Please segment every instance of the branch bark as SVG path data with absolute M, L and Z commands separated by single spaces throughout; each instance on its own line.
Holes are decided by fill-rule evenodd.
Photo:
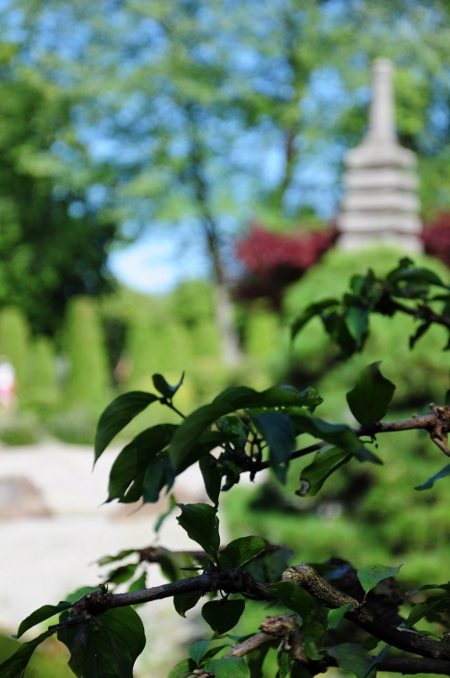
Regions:
M 420 655 L 429 658 L 450 661 L 450 644 L 443 641 L 436 641 L 424 636 L 413 630 L 399 627 L 394 627 L 383 624 L 367 611 L 365 607 L 356 600 L 336 590 L 321 578 L 309 564 L 302 563 L 286 570 L 283 574 L 282 581 L 289 581 L 303 588 L 329 608 L 334 609 L 350 603 L 354 603 L 354 610 L 346 613 L 345 617 L 361 628 L 383 641 L 404 651 Z

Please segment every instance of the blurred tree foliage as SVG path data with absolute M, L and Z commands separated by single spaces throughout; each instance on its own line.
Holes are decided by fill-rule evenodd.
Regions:
M 0 307 L 14 305 L 28 318 L 34 332 L 52 335 L 60 327 L 67 299 L 80 294 L 97 295 L 111 286 L 111 279 L 104 267 L 110 243 L 116 235 L 116 226 L 106 213 L 98 210 L 87 197 L 87 187 L 95 182 L 95 171 L 91 172 L 83 185 L 81 179 L 72 174 L 76 163 L 76 156 L 85 154 L 71 127 L 71 110 L 74 98 L 47 75 L 45 71 L 27 63 L 20 54 L 19 45 L 6 42 L 4 36 L 0 49 Z M 88 163 L 85 159 L 84 166 L 87 172 Z
M 323 216 L 331 215 L 339 196 L 340 164 L 345 150 L 360 140 L 367 121 L 371 59 L 381 55 L 394 60 L 400 141 L 420 153 L 423 212 L 450 205 L 448 166 L 450 123 L 449 34 L 448 5 L 440 0 L 425 3 L 400 0 L 382 4 L 371 0 L 345 2 L 309 0 L 223 2 L 199 0 L 68 2 L 64 0 L 22 0 L 3 9 L 4 40 L 16 54 L 6 59 L 4 88 L 15 86 L 19 100 L 14 117 L 23 120 L 21 134 L 15 141 L 14 177 L 26 167 L 27 223 L 34 223 L 45 244 L 9 227 L 6 250 L 18 250 L 8 274 L 9 293 L 21 294 L 37 264 L 26 243 L 32 242 L 40 257 L 43 281 L 32 293 L 49 299 L 48 307 L 37 313 L 33 295 L 21 300 L 34 325 L 48 331 L 54 321 L 50 316 L 73 293 L 96 293 L 103 289 L 105 250 L 115 233 L 114 222 L 121 222 L 123 235 L 135 239 L 149 224 L 170 227 L 204 243 L 216 288 L 215 307 L 225 355 L 232 363 L 238 350 L 227 288 L 226 268 L 230 252 L 230 237 L 253 215 L 271 228 L 289 229 L 311 205 Z M 41 221 L 35 217 L 42 203 L 53 210 L 55 222 Z M 112 218 L 94 218 L 98 207 L 113 206 Z

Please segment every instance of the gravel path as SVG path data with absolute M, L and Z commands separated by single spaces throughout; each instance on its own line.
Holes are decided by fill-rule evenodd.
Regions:
M 114 504 L 102 505 L 106 497 L 108 473 L 115 456 L 114 451 L 104 453 L 92 473 L 93 449 L 51 441 L 40 445 L 9 448 L 0 446 L 0 507 L 15 499 L 4 490 L 15 486 L 19 479 L 27 479 L 41 494 L 44 515 L 33 517 L 0 517 L 0 628 L 8 632 L 15 632 L 20 621 L 32 611 L 43 604 L 56 603 L 81 585 L 96 585 L 100 580 L 100 571 L 95 562 L 102 556 L 115 553 L 125 548 L 138 548 L 155 543 L 176 549 L 195 548 L 172 515 L 165 521 L 156 541 L 153 528 L 156 519 L 165 508 L 167 499 L 140 510 Z M 177 500 L 185 503 L 206 500 L 198 469 L 188 469 L 177 481 L 175 492 Z M 164 625 L 173 632 L 174 613 L 172 607 L 166 623 L 167 601 L 159 601 L 165 605 L 158 607 L 158 632 L 164 629 Z M 163 581 L 156 566 L 151 568 L 149 585 L 157 585 Z M 150 619 L 155 619 L 156 608 L 152 607 Z

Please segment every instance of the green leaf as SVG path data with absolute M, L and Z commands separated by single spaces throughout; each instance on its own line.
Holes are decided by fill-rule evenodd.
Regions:
M 414 488 L 419 491 L 430 489 L 434 484 L 437 480 L 441 479 L 450 475 L 450 463 L 444 467 L 436 474 L 428 479 L 426 482 L 421 485 Z
M 75 628 L 67 629 L 58 632 L 58 639 L 67 646 L 71 654 L 69 665 L 73 672 L 80 678 L 88 677 L 109 678 L 132 678 L 134 663 L 145 647 L 145 635 L 141 619 L 131 606 L 109 610 Z
M 180 425 L 172 438 L 169 449 L 169 454 L 172 465 L 177 474 L 186 467 L 185 463 L 187 458 L 189 458 L 189 454 L 203 432 L 207 429 L 219 418 L 228 412 L 228 407 L 219 404 L 217 405 L 212 404 L 203 406 L 188 416 Z
M 319 491 L 327 479 L 344 464 L 348 462 L 352 456 L 338 447 L 333 447 L 318 451 L 312 463 L 302 470 L 300 480 L 300 489 L 295 492 L 299 496 L 315 496 Z
M 142 482 L 142 497 L 144 503 L 150 503 L 157 502 L 163 487 L 167 486 L 166 494 L 172 487 L 175 480 L 175 475 L 167 451 L 164 451 L 157 456 L 146 469 Z
M 175 609 L 179 615 L 185 618 L 186 616 L 186 611 L 193 608 L 198 602 L 202 596 L 201 592 L 194 591 L 181 594 L 178 594 L 173 597 L 173 601 Z
M 359 645 L 350 643 L 344 643 L 327 649 L 327 653 L 336 660 L 338 665 L 343 671 L 347 671 L 354 674 L 358 678 L 365 678 L 367 670 L 371 663 L 372 659 L 368 653 Z
M 304 620 L 316 606 L 316 603 L 313 597 L 303 589 L 290 582 L 277 582 L 279 583 L 268 585 L 268 590 L 281 601 L 281 603 L 298 614 Z
M 358 422 L 372 431 L 374 423 L 380 421 L 385 415 L 394 393 L 396 387 L 393 383 L 383 377 L 379 368 L 381 362 L 375 362 L 360 372 L 354 389 L 347 394 L 347 401 L 351 411 Z
M 421 619 L 431 613 L 444 612 L 448 612 L 450 605 L 450 597 L 446 596 L 442 597 L 433 597 L 429 598 L 425 601 L 414 606 L 405 622 L 406 628 L 411 628 Z
M 139 564 L 140 563 L 133 563 L 131 564 L 123 565 L 113 570 L 108 573 L 108 577 L 105 583 L 113 583 L 117 585 L 125 582 L 130 580 L 134 575 Z
M 249 670 L 244 658 L 237 658 L 231 657 L 224 659 L 209 659 L 205 665 L 205 671 L 213 674 L 217 678 L 249 678 L 250 675 Z
M 346 314 L 345 319 L 346 325 L 351 336 L 355 341 L 358 349 L 362 347 L 367 334 L 369 321 L 369 309 L 358 305 L 353 305 Z
M 238 387 L 228 389 L 217 396 L 211 404 L 203 406 L 188 416 L 179 426 L 172 439 L 169 449 L 170 458 L 174 469 L 178 473 L 213 448 L 200 450 L 193 458 L 191 454 L 193 449 L 199 441 L 202 434 L 220 418 L 235 411 L 246 409 L 294 407 L 305 407 L 312 408 L 322 400 L 319 396 L 309 390 L 302 394 L 292 387 L 273 387 L 261 392 L 245 387 Z M 216 445 L 220 444 L 221 435 L 227 440 L 225 432 L 216 437 Z M 233 439 L 239 439 L 240 435 Z
M 346 612 L 352 611 L 354 608 L 354 603 L 350 602 L 345 605 L 335 609 L 330 609 L 327 616 L 328 624 L 327 628 L 331 629 L 335 628 L 340 625 L 344 617 Z
M 55 605 L 45 605 L 36 610 L 28 616 L 20 623 L 16 637 L 19 638 L 28 630 L 34 626 L 46 620 L 63 611 L 72 607 L 72 602 L 62 601 Z
M 411 282 L 419 284 L 429 284 L 441 287 L 445 287 L 445 285 L 436 273 L 428 269 L 417 267 L 409 265 L 401 266 L 388 274 L 385 278 L 392 284 L 396 284 L 400 282 Z
M 168 678 L 189 678 L 194 675 L 194 671 L 197 669 L 197 665 L 195 663 L 192 659 L 185 659 L 178 663 L 168 674 Z
M 289 654 L 285 651 L 280 651 L 277 656 L 278 670 L 275 678 L 286 678 L 290 675 L 291 663 L 291 659 Z
M 111 441 L 129 422 L 149 405 L 154 402 L 159 400 L 158 396 L 146 392 L 134 391 L 119 396 L 110 403 L 101 416 L 97 425 L 95 440 L 95 463 Z
M 316 303 L 309 305 L 299 317 L 293 323 L 291 331 L 291 338 L 293 339 L 307 323 L 311 319 L 315 316 L 320 315 L 327 309 L 333 306 L 337 306 L 339 302 L 335 299 L 329 298 Z
M 230 568 L 238 568 L 243 566 L 255 558 L 264 553 L 266 545 L 262 538 L 255 536 L 249 536 L 236 539 L 229 543 L 220 553 L 219 561 L 220 565 L 223 569 Z
M 146 588 L 146 584 L 147 574 L 145 571 L 129 586 L 128 591 L 130 592 L 142 590 Z
M 1 678 L 22 678 L 23 676 L 29 661 L 36 647 L 49 637 L 53 635 L 54 631 L 47 630 L 31 641 L 21 644 L 18 650 L 10 657 L 5 661 L 0 664 L 0 672 Z
M 263 670 L 263 666 L 266 656 L 270 649 L 269 642 L 263 646 L 251 652 L 247 657 L 247 666 L 248 664 L 250 678 L 262 678 L 264 675 Z
M 202 608 L 202 616 L 212 629 L 219 634 L 225 633 L 232 629 L 238 622 L 244 611 L 245 607 L 245 601 L 241 599 L 233 600 L 224 599 L 219 601 L 210 601 L 204 604 Z
M 100 566 L 101 566 L 124 559 L 129 556 L 139 552 L 139 549 L 127 549 L 121 551 L 117 554 L 113 556 L 106 556 L 102 558 L 97 561 Z
M 221 487 L 222 476 L 218 469 L 216 459 L 210 454 L 201 457 L 199 464 L 205 486 L 206 491 L 211 501 L 217 506 Z
M 152 375 L 153 384 L 156 390 L 163 395 L 166 399 L 171 400 L 182 384 L 184 380 L 184 373 L 183 373 L 180 380 L 177 384 L 173 386 L 169 384 L 161 374 L 156 374 Z
M 200 640 L 191 644 L 189 648 L 189 654 L 193 661 L 199 666 L 201 661 L 210 642 L 210 640 Z
M 376 564 L 360 568 L 357 572 L 357 576 L 366 594 L 376 586 L 381 581 L 389 577 L 393 577 L 397 575 L 403 565 L 391 567 Z
M 147 468 L 151 466 L 158 454 L 168 445 L 177 426 L 170 424 L 161 424 L 147 429 L 139 434 L 127 445 L 123 449 L 115 460 L 110 472 L 107 503 L 117 499 L 122 502 L 128 503 L 127 495 L 133 483 L 135 484 L 132 500 L 136 501 L 142 495 L 144 479 Z
M 162 525 L 166 519 L 173 511 L 177 507 L 177 503 L 174 495 L 170 495 L 169 500 L 169 505 L 168 509 L 159 516 L 155 524 L 154 529 L 156 535 L 158 533 Z
M 268 412 L 261 414 L 252 416 L 252 420 L 258 430 L 264 438 L 269 446 L 269 462 L 279 481 L 284 484 L 286 481 L 286 476 L 289 465 L 289 460 L 291 453 L 295 450 L 296 442 L 294 426 L 288 416 L 281 412 Z
M 178 504 L 182 511 L 181 515 L 177 519 L 180 525 L 187 533 L 190 539 L 198 543 L 203 549 L 207 553 L 216 561 L 217 559 L 217 553 L 220 545 L 219 526 L 219 521 L 217 515 L 217 509 L 207 504 L 200 503 L 196 504 Z

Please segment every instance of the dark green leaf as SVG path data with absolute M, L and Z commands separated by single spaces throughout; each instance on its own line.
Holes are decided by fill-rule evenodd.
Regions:
M 337 469 L 350 460 L 352 456 L 338 447 L 331 447 L 333 448 L 324 449 L 317 452 L 313 462 L 302 471 L 300 479 L 300 489 L 295 492 L 299 496 L 315 496 L 321 488 L 328 477 L 334 473 Z
M 438 473 L 431 477 L 424 483 L 420 486 L 415 487 L 415 489 L 420 491 L 430 489 L 434 484 L 437 480 L 441 479 L 450 475 L 450 464 L 442 468 Z
M 144 571 L 128 588 L 129 592 L 135 591 L 142 590 L 146 588 L 146 583 L 147 573 Z
M 430 284 L 441 287 L 445 287 L 445 285 L 436 273 L 428 269 L 410 266 L 401 267 L 387 274 L 386 279 L 392 284 L 396 284 L 400 282 L 411 282 L 421 284 Z
M 354 603 L 350 602 L 345 605 L 335 609 L 330 609 L 328 613 L 328 629 L 333 629 L 340 625 L 344 617 L 346 612 L 354 610 Z
M 196 674 L 192 673 L 197 669 L 195 662 L 191 659 L 185 659 L 177 664 L 168 674 L 168 678 L 189 678 Z
M 377 565 L 372 565 L 361 568 L 357 571 L 357 575 L 362 587 L 366 594 L 376 586 L 381 581 L 389 577 L 393 577 L 397 575 L 403 565 L 391 567 L 375 564 Z
M 186 418 L 178 428 L 173 437 L 169 449 L 169 454 L 172 465 L 177 474 L 186 468 L 185 462 L 201 435 L 208 428 L 219 418 L 227 413 L 228 407 L 219 404 L 215 405 L 214 404 L 201 407 Z
M 134 482 L 133 501 L 139 499 L 143 492 L 143 483 L 146 470 L 152 463 L 157 455 L 168 445 L 177 426 L 170 424 L 161 424 L 147 429 L 138 435 L 120 452 L 111 469 L 109 480 L 109 492 L 107 502 L 117 499 L 122 502 L 127 500 L 127 495 L 130 487 Z
M 216 459 L 211 454 L 201 457 L 199 464 L 205 486 L 206 491 L 211 501 L 217 506 L 221 487 L 222 476 L 218 469 Z
M 91 678 L 132 678 L 134 663 L 145 647 L 145 636 L 141 619 L 131 606 L 109 610 L 75 628 L 58 631 L 58 639 L 68 647 L 71 654 L 69 665 L 73 672 L 80 678 L 87 676 Z
M 235 411 L 243 409 L 262 408 L 303 407 L 312 408 L 322 400 L 316 393 L 312 394 L 310 390 L 302 394 L 292 387 L 273 387 L 261 392 L 245 387 L 237 387 L 228 389 L 217 396 L 211 404 L 203 406 L 188 416 L 179 426 L 172 439 L 169 450 L 170 458 L 175 471 L 179 473 L 192 463 L 212 449 L 201 449 L 192 455 L 192 450 L 200 440 L 201 435 L 220 418 Z M 215 438 L 215 446 L 220 445 L 221 436 L 228 435 L 220 432 Z M 238 440 L 241 434 L 234 435 L 234 440 Z
M 154 530 L 157 535 L 162 525 L 166 519 L 173 511 L 177 507 L 177 503 L 174 495 L 170 495 L 169 500 L 169 506 L 167 510 L 159 516 L 156 523 L 155 522 Z
M 177 519 L 180 525 L 187 533 L 190 539 L 196 542 L 215 560 L 217 559 L 217 553 L 220 545 L 219 526 L 219 522 L 216 508 L 206 504 L 199 503 L 197 504 L 178 504 L 182 511 L 181 515 Z
M 199 666 L 201 661 L 210 642 L 210 640 L 200 640 L 191 644 L 189 648 L 189 654 L 193 661 Z
M 360 372 L 354 389 L 347 394 L 347 401 L 351 411 L 359 423 L 366 427 L 372 431 L 374 423 L 380 421 L 385 415 L 394 393 L 396 386 L 388 380 L 384 378 L 379 369 L 380 362 L 375 362 Z
M 338 306 L 338 300 L 329 298 L 313 304 L 309 305 L 304 311 L 301 316 L 296 319 L 292 326 L 291 333 L 291 337 L 294 338 L 298 333 L 306 324 L 309 320 L 313 318 L 314 316 L 321 315 L 324 310 L 328 309 L 333 306 Z
M 358 348 L 361 348 L 363 344 L 367 334 L 369 319 L 369 309 L 358 305 L 353 305 L 346 314 L 345 321 L 347 327 L 350 334 L 355 341 Z
M 289 459 L 296 446 L 295 432 L 293 424 L 287 415 L 281 412 L 268 412 L 251 417 L 258 430 L 264 438 L 269 446 L 269 462 L 279 481 L 284 484 L 286 480 L 286 476 L 289 465 Z
M 157 502 L 163 487 L 167 486 L 167 494 L 172 487 L 175 480 L 175 475 L 169 457 L 168 452 L 164 451 L 157 456 L 146 469 L 142 482 L 142 495 L 144 503 L 150 503 Z
M 106 556 L 97 561 L 100 566 L 102 566 L 114 562 L 125 559 L 127 557 L 136 553 L 138 553 L 138 549 L 128 549 L 120 551 L 117 555 L 111 556 Z
M 365 672 L 365 678 L 366 678 L 370 675 L 376 675 L 376 672 L 373 672 L 374 667 L 384 659 L 384 658 L 391 648 L 391 645 L 386 645 L 380 653 L 375 657 L 372 660 Z
M 422 337 L 431 326 L 431 322 L 429 321 L 424 321 L 418 328 L 414 335 L 410 337 L 409 342 L 409 347 L 412 349 L 415 345 L 418 340 Z
M 156 374 L 152 375 L 153 384 L 156 390 L 169 400 L 171 400 L 182 384 L 184 379 L 184 373 L 183 373 L 180 380 L 177 384 L 173 386 L 169 384 L 161 374 Z
M 212 673 L 217 678 L 249 678 L 249 670 L 245 661 L 244 658 L 238 658 L 230 657 L 232 658 L 220 659 L 209 659 L 205 665 L 205 671 Z
M 144 392 L 135 391 L 118 396 L 104 411 L 101 416 L 97 425 L 95 440 L 95 463 L 111 441 L 129 422 L 149 405 L 159 399 L 156 395 Z
M 271 584 L 268 588 L 269 591 L 281 601 L 281 603 L 298 614 L 304 619 L 316 606 L 314 598 L 303 589 L 290 582 L 280 582 L 275 584 Z
M 249 536 L 236 539 L 229 543 L 220 553 L 219 563 L 223 569 L 230 568 L 237 568 L 241 567 L 263 553 L 266 547 L 264 540 L 256 536 Z
M 198 602 L 202 596 L 201 592 L 195 591 L 182 594 L 178 594 L 173 597 L 173 601 L 175 609 L 180 616 L 186 617 L 186 611 L 193 608 Z
M 405 623 L 406 628 L 411 628 L 421 619 L 431 613 L 446 612 L 450 609 L 450 599 L 447 595 L 443 597 L 433 597 L 429 598 L 425 601 L 414 606 L 409 615 Z
M 248 665 L 250 678 L 263 678 L 264 674 L 262 669 L 265 659 L 270 648 L 270 644 L 265 644 L 265 645 L 250 653 L 247 657 L 247 663 Z
M 290 655 L 285 651 L 280 651 L 277 656 L 278 670 L 275 678 L 286 678 L 290 675 L 291 663 Z
M 238 622 L 245 608 L 245 601 L 241 599 L 233 600 L 224 599 L 219 601 L 210 601 L 204 604 L 202 608 L 202 615 L 205 620 L 214 631 L 220 634 L 226 633 L 234 627 Z
M 359 645 L 350 643 L 344 643 L 327 649 L 327 653 L 335 659 L 341 669 L 352 673 L 358 678 L 365 678 L 367 668 L 370 666 L 372 659 L 368 653 Z
M 72 607 L 72 602 L 62 601 L 55 605 L 44 605 L 29 615 L 20 623 L 16 637 L 19 638 L 28 630 L 34 626 L 52 617 L 57 614 L 59 614 L 63 611 Z
M 134 575 L 138 566 L 138 563 L 131 563 L 133 564 L 123 565 L 113 570 L 108 573 L 108 577 L 105 583 L 113 583 L 117 585 L 125 582 L 130 580 Z
M 49 637 L 55 632 L 47 630 L 36 638 L 34 640 L 21 644 L 18 650 L 10 657 L 7 660 L 0 664 L 0 674 L 1 678 L 23 678 L 28 663 L 36 647 Z

